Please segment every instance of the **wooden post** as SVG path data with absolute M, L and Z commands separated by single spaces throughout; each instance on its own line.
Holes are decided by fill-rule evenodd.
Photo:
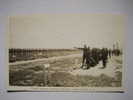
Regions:
M 50 81 L 50 77 L 49 68 L 47 68 L 47 85 Z
M 48 79 L 49 69 L 50 65 L 48 64 L 44 64 L 43 67 L 43 82 L 44 86 L 47 86 L 48 84 Z M 47 68 L 47 73 L 46 71 Z
M 43 83 L 45 87 L 47 84 L 46 73 L 46 69 L 44 64 L 43 69 Z

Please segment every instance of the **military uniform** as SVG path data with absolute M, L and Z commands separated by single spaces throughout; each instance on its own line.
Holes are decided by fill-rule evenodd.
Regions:
M 105 68 L 107 63 L 108 57 L 108 50 L 105 48 L 104 47 L 101 51 L 101 56 L 102 54 L 101 59 L 103 64 L 103 68 Z
M 84 65 L 86 61 L 87 55 L 87 47 L 88 46 L 84 45 L 83 51 L 83 55 L 82 59 L 83 57 L 82 64 L 81 68 L 83 68 Z

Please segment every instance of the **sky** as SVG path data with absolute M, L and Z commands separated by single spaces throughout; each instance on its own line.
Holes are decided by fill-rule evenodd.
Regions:
M 88 46 L 101 48 L 103 47 L 112 48 L 113 44 L 117 42 L 119 43 L 119 47 L 121 48 L 123 47 L 124 27 L 124 18 L 122 15 L 102 14 L 44 14 L 40 15 L 36 15 L 16 16 L 10 16 L 9 19 L 9 42 L 10 48 L 66 48 L 81 47 L 85 44 Z

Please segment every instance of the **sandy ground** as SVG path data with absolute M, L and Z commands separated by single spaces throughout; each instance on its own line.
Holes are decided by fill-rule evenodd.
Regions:
M 113 56 L 112 58 L 108 60 L 107 67 L 103 69 L 102 68 L 102 62 L 98 62 L 100 63 L 96 66 L 95 67 L 91 67 L 91 68 L 87 70 L 84 70 L 78 67 L 82 65 L 80 64 L 76 66 L 78 69 L 76 69 L 70 72 L 71 74 L 76 75 L 85 75 L 98 76 L 102 74 L 104 74 L 111 77 L 115 77 L 116 73 L 116 71 L 118 71 L 122 72 L 122 64 L 121 64 L 115 61 L 118 60 L 122 60 L 122 59 L 121 55 L 120 57 Z

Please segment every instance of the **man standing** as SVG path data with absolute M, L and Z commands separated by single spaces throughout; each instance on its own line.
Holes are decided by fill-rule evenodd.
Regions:
M 86 62 L 87 68 L 85 69 L 89 69 L 90 68 L 90 64 L 91 58 L 90 59 L 91 55 L 90 47 L 88 45 L 87 51 Z
M 105 48 L 104 47 L 101 51 L 102 56 L 102 60 L 103 66 L 102 68 L 105 68 L 107 63 L 108 57 L 108 50 Z
M 111 57 L 112 53 L 111 55 L 112 52 L 110 48 L 108 51 L 109 58 L 111 58 Z
M 82 55 L 83 60 L 82 61 L 82 65 L 81 67 L 82 69 L 86 61 L 87 57 L 87 47 L 88 46 L 84 45 L 83 52 L 83 57 Z

